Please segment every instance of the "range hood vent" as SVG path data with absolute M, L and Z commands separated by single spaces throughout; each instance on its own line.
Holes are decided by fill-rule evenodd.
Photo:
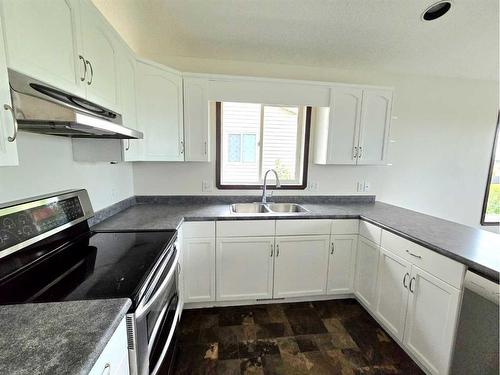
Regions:
M 79 138 L 135 139 L 143 139 L 143 134 L 138 131 L 122 126 L 122 119 L 121 115 L 86 100 L 50 86 L 13 70 L 8 69 L 12 99 L 19 130 L 37 133 L 60 136 Z

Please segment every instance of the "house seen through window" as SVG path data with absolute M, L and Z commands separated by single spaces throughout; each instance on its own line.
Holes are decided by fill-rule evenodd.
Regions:
M 303 106 L 284 106 L 253 103 L 222 102 L 217 104 L 218 108 L 217 115 L 219 149 L 218 160 L 218 187 L 223 188 L 256 188 L 263 183 L 263 176 L 268 169 L 276 169 L 283 188 L 305 188 L 307 171 L 306 145 L 308 141 L 307 109 Z M 270 184 L 275 184 L 275 180 L 269 180 Z

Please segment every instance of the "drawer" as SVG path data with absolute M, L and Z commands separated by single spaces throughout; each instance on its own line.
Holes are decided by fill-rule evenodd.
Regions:
M 318 235 L 323 234 L 330 235 L 331 220 L 327 219 L 307 219 L 305 220 L 276 220 L 276 235 Z
M 331 234 L 358 234 L 359 230 L 359 220 L 355 219 L 336 219 L 332 221 Z
M 215 221 L 201 221 L 199 222 L 184 222 L 182 225 L 182 232 L 184 238 L 198 238 L 215 237 Z
M 461 290 L 464 278 L 465 266 L 458 262 L 406 239 L 385 230 L 383 230 L 382 235 L 381 246 L 385 249 L 389 250 L 422 269 L 455 287 Z
M 365 221 L 361 220 L 359 224 L 359 234 L 367 239 L 379 245 L 380 245 L 382 229 L 379 227 L 375 225 Z
M 103 374 L 118 375 L 123 367 L 123 362 L 126 360 L 128 364 L 128 353 L 126 329 L 125 318 L 123 319 L 115 331 L 89 373 L 89 375 L 101 375 Z M 128 374 L 128 365 L 126 368 Z
M 275 236 L 275 220 L 237 220 L 235 221 L 218 221 L 216 224 L 216 228 L 217 237 L 238 237 L 261 236 Z

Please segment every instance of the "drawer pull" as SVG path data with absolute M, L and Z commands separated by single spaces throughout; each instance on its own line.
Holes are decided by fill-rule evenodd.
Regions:
M 411 293 L 414 293 L 415 290 L 412 287 L 415 280 L 415 277 L 414 277 L 410 280 L 409 289 Z
M 410 276 L 409 273 L 405 273 L 404 277 L 403 278 L 403 284 L 404 288 L 406 288 L 407 290 L 408 287 L 406 278 Z
M 419 259 L 422 259 L 422 256 L 418 255 L 413 253 L 408 250 L 406 250 L 407 253 L 412 256 Z
M 106 363 L 102 372 L 101 375 L 109 375 L 111 372 L 111 367 L 110 363 Z

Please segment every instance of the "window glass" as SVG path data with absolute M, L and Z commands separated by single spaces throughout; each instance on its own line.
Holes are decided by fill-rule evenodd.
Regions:
M 497 129 L 490 167 L 488 178 L 485 200 L 483 207 L 482 220 L 482 224 L 489 225 L 496 225 L 500 224 L 500 147 L 499 128 L 497 124 Z
M 306 108 L 302 106 L 284 106 L 249 103 L 224 102 L 216 104 L 221 107 L 217 117 L 218 129 L 218 141 L 220 145 L 218 186 L 233 185 L 257 186 L 262 184 L 265 172 L 270 169 L 276 169 L 282 185 L 305 185 L 303 180 L 305 165 L 304 161 Z M 274 184 L 274 175 L 269 174 L 270 184 Z

